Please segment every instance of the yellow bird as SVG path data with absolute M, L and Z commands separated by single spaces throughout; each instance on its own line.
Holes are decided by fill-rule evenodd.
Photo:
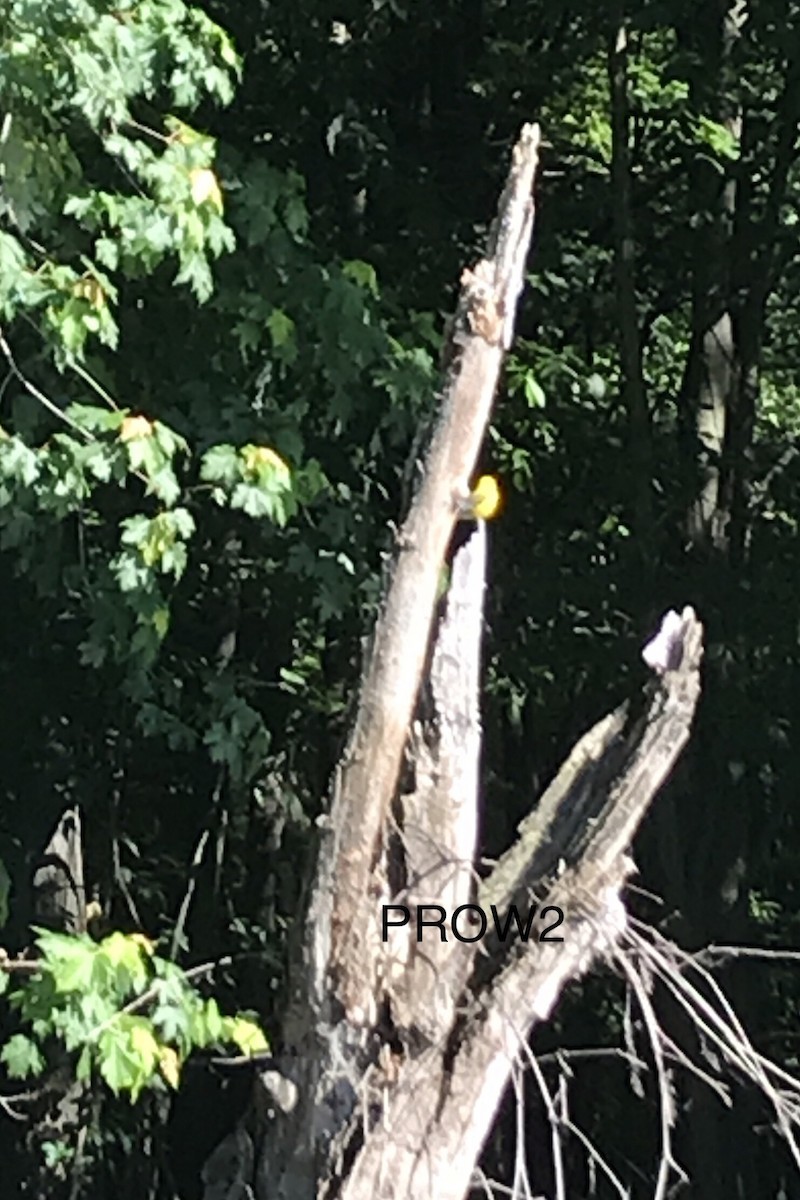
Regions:
M 498 515 L 502 505 L 502 495 L 499 483 L 496 477 L 492 475 L 481 475 L 472 490 L 465 496 L 461 496 L 458 501 L 459 519 L 489 520 Z

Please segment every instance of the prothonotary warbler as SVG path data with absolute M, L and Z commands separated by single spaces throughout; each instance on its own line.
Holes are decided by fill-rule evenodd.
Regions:
M 476 482 L 472 490 L 465 495 L 458 496 L 457 501 L 459 518 L 469 520 L 489 520 L 498 515 L 502 505 L 502 494 L 497 478 L 492 475 L 481 475 Z

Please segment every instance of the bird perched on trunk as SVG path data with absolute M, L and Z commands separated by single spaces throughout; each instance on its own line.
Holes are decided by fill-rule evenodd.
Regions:
M 466 488 L 456 494 L 456 503 L 459 520 L 489 520 L 497 516 L 502 506 L 502 495 L 497 477 L 489 474 L 480 476 L 471 490 Z

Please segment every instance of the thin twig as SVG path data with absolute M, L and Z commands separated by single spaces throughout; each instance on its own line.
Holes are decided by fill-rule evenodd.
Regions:
M 714 1045 L 727 1062 L 737 1068 L 758 1087 L 772 1105 L 782 1134 L 796 1165 L 800 1168 L 800 1152 L 792 1126 L 799 1125 L 800 1081 L 778 1065 L 756 1051 L 733 1008 L 717 981 L 698 963 L 697 958 L 684 952 L 653 931 L 648 931 L 652 941 L 631 927 L 629 931 L 630 942 L 687 1014 L 701 1036 Z M 720 1008 L 715 1007 L 686 975 L 693 971 L 699 975 Z M 785 1091 L 779 1090 L 775 1083 L 783 1084 Z
M 79 362 L 72 360 L 69 365 L 113 410 L 120 411 L 120 406 L 89 372 L 84 369 Z
M 206 826 L 202 831 L 195 848 L 186 888 L 172 934 L 169 957 L 172 962 L 176 961 L 180 946 L 192 899 L 196 888 L 199 869 L 210 834 L 210 827 Z
M 661 1030 L 651 1001 L 640 972 L 634 968 L 627 955 L 619 954 L 617 959 L 637 999 L 647 1031 L 654 1060 L 658 1085 L 661 1134 L 661 1153 L 654 1200 L 664 1200 L 670 1177 L 670 1171 L 674 1170 L 684 1183 L 689 1181 L 674 1157 L 672 1147 L 672 1128 L 675 1122 L 674 1100 L 664 1060 Z
M 91 435 L 63 411 L 26 377 L 17 365 L 10 347 L 1 328 L 0 329 L 0 348 L 5 356 L 11 371 L 24 388 L 48 410 L 53 415 L 69 426 L 88 441 L 93 440 Z
M 560 1134 L 560 1118 L 539 1062 L 526 1041 L 524 1044 L 527 1060 L 536 1082 L 547 1113 L 551 1129 L 551 1143 L 557 1200 L 566 1200 L 565 1179 L 562 1142 Z
M 202 832 L 196 845 L 186 889 L 175 924 L 172 937 L 169 957 L 174 963 L 178 953 L 193 896 L 196 889 L 199 870 L 211 830 L 210 823 Z M 224 779 L 224 768 L 220 767 L 212 796 L 212 812 L 218 810 Z
M 41 1089 L 33 1091 L 19 1093 L 11 1097 L 4 1096 L 0 1096 L 0 1107 L 6 1114 L 9 1118 L 18 1122 L 25 1122 L 30 1119 L 26 1114 L 22 1114 L 15 1111 L 14 1105 L 25 1103 L 33 1103 L 41 1096 Z

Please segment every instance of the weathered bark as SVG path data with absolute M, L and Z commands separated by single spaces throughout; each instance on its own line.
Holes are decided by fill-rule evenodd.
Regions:
M 86 929 L 86 908 L 80 811 L 77 807 L 64 810 L 34 870 L 31 886 L 33 902 L 32 906 L 35 923 L 60 932 L 83 933 Z
M 378 942 L 369 948 L 376 966 L 376 1006 L 387 1018 L 369 1029 L 347 1021 L 336 1001 L 334 981 L 322 1007 L 306 1014 L 309 1032 L 302 1058 L 281 1064 L 298 1088 L 293 1110 L 274 1104 L 264 1137 L 256 1195 L 265 1198 L 337 1197 L 343 1200 L 458 1200 L 464 1196 L 516 1056 L 533 1027 L 548 1017 L 564 985 L 586 971 L 598 956 L 610 955 L 627 922 L 620 892 L 633 865 L 626 852 L 645 811 L 685 744 L 699 692 L 701 628 L 688 608 L 667 637 L 659 679 L 650 685 L 634 713 L 624 704 L 602 720 L 579 742 L 506 853 L 477 892 L 477 904 L 488 914 L 493 904 L 503 920 L 513 903 L 525 908 L 538 900 L 545 923 L 528 943 L 491 934 L 477 944 L 431 942 L 414 948 L 429 970 L 420 972 L 415 954 L 404 958 L 392 943 L 391 970 L 379 971 L 387 949 Z M 452 804 L 450 829 L 444 820 L 446 801 L 426 773 L 424 785 L 434 804 L 422 857 L 430 854 L 431 842 L 441 838 L 433 869 L 442 891 L 427 893 L 429 904 L 463 898 L 453 875 L 445 873 L 460 831 L 471 836 L 461 803 Z M 563 942 L 533 940 L 561 911 Z M 413 839 L 405 847 L 414 888 L 422 895 Z M 447 698 L 442 697 L 444 724 L 458 727 Z M 468 739 L 477 726 L 467 720 Z
M 393 1050 L 400 1038 L 392 1025 L 390 988 L 403 964 L 393 964 L 380 938 L 381 905 L 396 899 L 389 886 L 391 846 L 401 763 L 412 734 L 411 722 L 426 661 L 440 575 L 457 514 L 456 496 L 462 492 L 474 467 L 487 424 L 504 353 L 509 346 L 533 225 L 532 187 L 537 161 L 539 129 L 526 125 L 517 143 L 486 257 L 462 275 L 462 290 L 451 334 L 450 368 L 445 384 L 441 415 L 427 455 L 421 486 L 399 535 L 396 561 L 364 677 L 353 736 L 335 780 L 331 811 L 323 832 L 316 877 L 307 923 L 307 938 L 293 1006 L 283 1030 L 289 1053 L 283 1067 L 297 1086 L 298 1101 L 291 1113 L 283 1113 L 265 1142 L 258 1173 L 258 1192 L 271 1200 L 330 1195 L 341 1189 L 363 1120 L 369 1124 L 373 1093 L 381 1095 L 380 1070 L 392 1071 Z M 458 774 L 473 823 L 475 818 L 477 770 Z M 476 654 L 483 586 L 471 597 L 479 615 L 469 625 L 471 652 Z M 422 838 L 426 833 L 410 800 L 404 822 Z M 422 879 L 427 868 L 409 855 L 406 880 Z M 456 833 L 441 852 L 448 855 L 464 838 Z M 470 688 L 476 694 L 477 667 Z M 477 712 L 476 699 L 466 705 Z
M 400 835 L 388 845 L 387 875 L 395 902 L 410 908 L 409 924 L 391 930 L 387 941 L 385 973 L 393 1024 L 407 1035 L 433 1043 L 449 1030 L 471 960 L 465 946 L 430 935 L 422 949 L 416 940 L 416 917 L 432 904 L 448 915 L 473 898 L 475 891 L 474 859 L 476 850 L 481 732 L 478 698 L 486 554 L 486 530 L 483 522 L 477 523 L 453 555 L 446 605 L 436 632 L 429 670 L 422 689 L 408 750 L 412 787 L 402 791 L 395 809 Z
M 597 956 L 610 952 L 625 927 L 625 911 L 618 893 L 633 865 L 625 854 L 640 820 L 685 743 L 698 695 L 702 631 L 691 610 L 686 609 L 671 647 L 672 667 L 650 692 L 647 706 L 633 718 L 623 705 L 582 738 L 531 816 L 521 827 L 518 840 L 498 864 L 478 894 L 479 906 L 507 911 L 512 902 L 526 907 L 534 896 L 542 897 L 541 912 L 551 908 L 564 913 L 563 942 L 522 943 L 489 936 L 478 954 L 472 945 L 472 970 L 447 1037 L 402 1061 L 394 1087 L 388 1087 L 380 1122 L 365 1140 L 341 1194 L 349 1200 L 420 1198 L 458 1200 L 466 1194 L 478 1154 L 487 1135 L 514 1060 L 533 1026 L 547 1017 L 566 982 L 585 972 Z
M 672 620 L 649 658 L 659 673 L 634 712 L 619 707 L 582 739 L 519 832 L 519 837 L 479 887 L 474 872 L 479 795 L 480 715 L 480 656 L 487 532 L 482 521 L 460 527 L 447 555 L 456 513 L 454 497 L 474 465 L 512 323 L 532 227 L 531 191 L 539 133 L 527 126 L 517 146 L 489 257 L 465 275 L 454 335 L 455 354 L 421 488 L 401 533 L 397 559 L 365 674 L 353 738 L 335 782 L 330 813 L 324 825 L 302 953 L 295 964 L 292 1002 L 270 1070 L 262 1075 L 256 1114 L 221 1146 L 206 1166 L 206 1200 L 284 1200 L 458 1200 L 464 1196 L 516 1056 L 533 1025 L 547 1017 L 565 983 L 586 970 L 597 955 L 611 949 L 626 927 L 619 893 L 632 866 L 625 853 L 644 812 L 685 743 L 699 689 L 701 630 L 691 610 Z M 472 914 L 508 919 L 510 906 L 542 903 L 530 940 L 480 929 L 475 937 L 461 913 L 460 939 L 434 929 L 420 941 L 414 925 L 423 905 L 440 905 L 452 931 L 457 909 L 476 899 Z M 388 905 L 407 906 L 409 922 L 383 938 L 382 917 Z M 440 605 L 435 592 L 445 556 L 451 560 L 450 587 Z M 538 940 L 537 935 L 556 927 L 563 940 Z M 257 1167 L 251 1171 L 252 1132 L 259 1143 Z
M 736 178 L 730 166 L 721 184 L 716 169 L 698 157 L 692 172 L 692 191 L 698 224 L 692 279 L 692 324 L 690 345 L 680 399 L 684 421 L 690 413 L 693 432 L 692 464 L 697 486 L 688 511 L 688 534 L 693 543 L 721 550 L 727 546 L 729 516 L 721 489 L 722 458 L 727 434 L 730 408 L 734 405 L 738 380 L 737 359 L 733 326 L 734 281 L 734 253 L 732 240 L 738 201 Z M 693 31 L 692 37 L 705 36 L 714 45 L 716 63 L 701 91 L 707 114 L 725 127 L 735 145 L 740 145 L 742 130 L 741 110 L 734 100 L 732 59 L 741 20 L 738 3 L 727 10 L 722 3 L 706 15 L 711 28 Z
M 533 224 L 532 185 L 537 162 L 539 129 L 526 125 L 515 148 L 513 162 L 487 257 L 463 274 L 461 296 L 451 337 L 454 352 L 439 419 L 426 460 L 421 485 L 400 534 L 395 566 L 364 677 L 353 736 L 338 773 L 331 816 L 332 840 L 326 851 L 328 867 L 336 879 L 329 947 L 318 949 L 329 959 L 339 978 L 339 996 L 348 1014 L 358 1022 L 375 1018 L 369 1007 L 375 990 L 369 954 L 364 953 L 368 915 L 366 902 L 380 854 L 383 826 L 393 798 L 426 653 L 440 571 L 456 517 L 454 494 L 464 487 L 474 467 L 486 429 L 504 354 L 509 345 Z

